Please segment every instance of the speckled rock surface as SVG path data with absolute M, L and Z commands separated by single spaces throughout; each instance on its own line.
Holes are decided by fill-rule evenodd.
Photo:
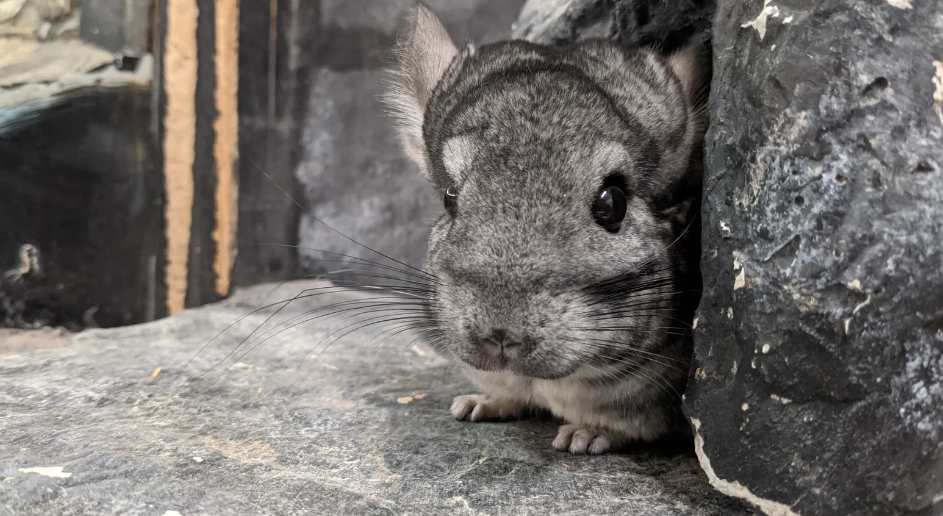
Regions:
M 564 43 L 586 38 L 602 37 L 615 39 L 627 45 L 655 45 L 664 50 L 669 51 L 684 43 L 694 34 L 708 31 L 717 0 L 674 1 L 670 0 L 527 0 L 512 31 L 512 37 L 547 44 Z
M 687 394 L 689 414 L 699 424 L 704 453 L 718 486 L 761 503 L 771 515 L 943 515 L 943 169 L 943 3 L 925 1 L 720 1 L 714 24 L 714 76 L 711 93 L 703 221 L 705 287 L 698 320 L 697 377 Z
M 351 323 L 342 313 L 295 327 L 243 357 L 200 378 L 271 312 L 249 316 L 200 354 L 185 371 L 182 367 L 219 329 L 263 304 L 324 283 L 287 284 L 269 297 L 270 285 L 238 293 L 230 301 L 193 310 L 150 324 L 71 335 L 49 331 L 0 335 L 0 515 L 79 515 L 180 515 L 307 514 L 633 515 L 638 516 L 740 515 L 751 513 L 710 488 L 692 453 L 671 455 L 650 450 L 617 456 L 577 457 L 551 449 L 554 422 L 536 420 L 498 424 L 472 424 L 455 421 L 447 412 L 453 396 L 469 391 L 465 379 L 405 333 L 380 343 L 369 334 L 338 340 L 325 353 L 298 363 L 326 335 Z M 364 294 L 337 293 L 294 304 L 271 322 L 282 322 L 316 307 L 358 298 Z M 153 381 L 148 380 L 158 366 L 164 369 Z

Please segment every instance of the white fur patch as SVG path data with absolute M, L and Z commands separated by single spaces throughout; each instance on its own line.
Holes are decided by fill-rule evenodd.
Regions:
M 474 160 L 476 149 L 474 144 L 470 137 L 460 136 L 451 139 L 446 142 L 443 147 L 443 161 L 447 172 L 452 178 L 458 182 L 462 176 L 466 173 Z

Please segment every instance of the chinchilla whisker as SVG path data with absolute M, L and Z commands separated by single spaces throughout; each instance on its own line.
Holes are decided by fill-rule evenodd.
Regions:
M 644 350 L 635 346 L 627 345 L 620 341 L 601 339 L 589 339 L 589 341 L 604 344 L 615 344 L 634 353 L 640 353 L 646 355 L 665 359 L 677 362 L 681 364 L 687 364 L 687 361 L 662 355 L 652 351 Z
M 364 285 L 388 294 L 403 294 L 398 296 L 371 296 L 367 298 L 343 301 L 341 304 L 375 301 L 381 299 L 391 300 L 396 299 L 398 303 L 407 306 L 411 303 L 415 303 L 414 299 L 425 299 L 424 295 L 416 294 L 407 287 L 394 289 L 390 289 L 385 285 Z M 310 290 L 322 290 L 316 294 L 297 295 L 291 299 L 284 301 L 286 304 L 279 308 L 257 327 L 253 334 L 266 324 L 279 313 L 292 301 L 325 294 L 355 291 L 352 288 L 344 285 L 331 285 L 326 287 L 321 287 L 317 289 L 309 289 L 303 292 L 310 292 Z M 338 302 L 318 308 L 321 309 L 333 306 L 337 306 Z M 270 306 L 276 305 L 281 303 L 276 303 Z M 250 338 L 252 334 L 245 338 Z M 255 313 L 259 310 L 257 310 L 251 313 Z
M 383 299 L 383 297 L 375 298 L 348 300 L 319 307 L 306 311 L 280 323 L 259 335 L 255 339 L 250 341 L 257 331 L 270 321 L 277 313 L 270 316 L 230 351 L 222 360 L 207 371 L 199 375 L 202 377 L 209 373 L 232 357 L 242 346 L 247 344 L 252 347 L 249 352 L 255 349 L 260 343 L 253 345 L 258 339 L 264 338 L 263 342 L 274 336 L 264 337 L 269 333 L 290 322 L 302 317 L 312 315 L 322 310 L 353 304 L 358 306 L 352 308 L 337 310 L 323 314 L 302 321 L 307 322 L 339 313 L 347 311 L 368 308 L 374 306 L 395 306 L 402 310 L 407 310 L 403 306 L 418 305 L 420 303 L 408 303 L 403 301 L 376 303 L 376 299 Z M 285 329 L 290 329 L 296 325 L 292 325 Z M 364 303 L 372 303 L 364 307 Z
M 639 292 L 628 295 L 623 300 L 606 303 L 610 306 L 618 307 L 621 306 L 628 306 L 634 303 L 646 301 L 653 299 L 657 301 L 659 299 L 663 299 L 667 301 L 674 297 L 679 295 L 700 293 L 700 289 L 694 290 L 676 290 L 672 289 L 667 291 L 661 290 Z M 664 296 L 663 298 L 658 296 Z
M 322 354 L 332 345 L 347 335 L 368 326 L 404 320 L 422 320 L 422 318 L 413 316 L 397 317 L 380 316 L 376 318 L 368 319 L 367 322 L 359 321 L 346 326 L 333 332 L 320 341 L 307 353 L 302 358 L 298 364 L 298 370 L 311 353 L 319 347 L 328 339 L 335 335 L 338 332 L 353 326 L 356 326 L 335 338 L 317 354 L 314 358 L 315 360 Z M 360 324 L 360 326 L 355 325 Z
M 263 326 L 289 304 L 294 301 L 327 294 L 335 294 L 347 291 L 351 291 L 349 287 L 338 285 L 332 285 L 307 289 L 290 298 L 260 307 L 237 319 L 228 325 L 204 346 L 204 348 L 233 326 L 248 317 L 268 308 L 282 305 L 277 311 L 272 314 L 256 328 L 256 330 Z M 391 299 L 405 299 L 401 296 L 387 296 Z M 344 302 L 363 301 L 365 300 L 349 300 Z M 367 299 L 381 299 L 375 296 Z
M 624 312 L 634 309 L 649 309 L 653 308 L 678 310 L 677 301 L 670 298 L 679 296 L 684 294 L 679 293 L 669 295 L 663 298 L 654 298 L 642 300 L 638 300 L 633 303 L 627 302 L 623 304 L 611 304 L 581 313 L 587 315 L 605 315 Z
M 400 299 L 396 301 L 378 301 L 385 299 L 392 299 L 392 296 L 383 297 L 379 296 L 372 298 L 352 300 L 334 303 L 309 310 L 303 312 L 277 324 L 276 326 L 266 331 L 266 333 L 271 331 L 300 318 L 309 316 L 317 313 L 323 310 L 334 308 L 339 306 L 356 305 L 352 308 L 348 308 L 337 310 L 319 315 L 315 319 L 329 316 L 351 311 L 369 309 L 379 307 L 395 307 L 397 310 L 421 312 L 425 304 L 417 301 L 405 301 Z
M 620 380 L 621 378 L 620 373 L 613 371 L 606 371 L 597 366 L 598 362 L 592 361 L 588 361 L 582 365 L 586 366 L 593 371 L 603 379 Z
M 650 270 L 639 267 L 605 279 L 585 287 L 587 290 L 598 289 L 604 289 L 608 287 L 616 286 L 621 288 L 627 283 L 640 283 L 669 280 L 675 280 L 672 267 L 664 267 Z
M 599 355 L 599 357 L 604 358 L 611 361 L 610 366 L 612 363 L 619 364 L 625 364 L 637 366 L 642 366 L 647 361 L 652 362 L 677 371 L 684 372 L 685 370 L 674 364 L 664 362 L 654 357 L 645 356 L 638 359 L 634 359 L 630 357 L 624 357 L 622 358 Z
M 642 282 L 628 282 L 611 286 L 604 292 L 597 290 L 601 295 L 598 301 L 605 303 L 616 301 L 620 301 L 646 295 L 657 295 L 662 293 L 662 289 L 670 289 L 674 290 L 675 284 L 675 279 L 659 279 Z
M 638 281 L 633 278 L 626 278 L 623 282 L 602 286 L 595 286 L 588 290 L 591 301 L 587 303 L 590 306 L 645 296 L 662 294 L 658 289 L 670 288 L 675 286 L 676 279 L 672 278 L 660 278 L 642 281 Z
M 676 310 L 669 308 L 662 309 L 652 308 L 638 310 L 637 309 L 606 313 L 597 315 L 590 315 L 594 321 L 606 321 L 624 319 L 662 317 L 667 317 Z
M 386 335 L 376 344 L 375 349 L 390 339 L 396 336 L 409 331 L 415 331 L 419 330 L 423 326 L 417 326 L 417 323 L 410 322 L 398 326 L 396 330 L 392 333 Z M 386 330 L 377 335 L 389 332 L 391 330 Z M 370 341 L 373 342 L 378 337 L 374 337 L 374 339 Z
M 603 327 L 601 328 L 574 328 L 575 330 L 587 332 L 625 332 L 649 334 L 660 334 L 676 336 L 689 337 L 690 335 L 690 330 L 684 333 L 683 328 L 668 329 L 660 327 L 648 328 L 618 327 Z
M 328 286 L 316 287 L 303 290 L 291 298 L 262 306 L 234 320 L 222 329 L 202 346 L 197 351 L 183 366 L 177 376 L 178 379 L 199 355 L 209 346 L 235 325 L 251 316 L 269 308 L 282 305 L 276 312 L 270 315 L 256 330 L 265 324 L 293 301 L 332 292 L 323 292 L 326 290 L 344 288 L 334 285 Z M 265 297 L 269 296 L 287 282 L 282 282 Z M 254 332 L 246 337 L 240 345 L 250 338 Z M 316 291 L 319 292 L 311 294 Z
M 421 307 L 421 305 L 411 306 L 404 306 L 400 303 L 383 303 L 361 304 L 357 306 L 335 310 L 327 313 L 322 313 L 318 315 L 313 315 L 320 311 L 320 308 L 306 312 L 292 318 L 291 320 L 280 323 L 257 337 L 256 341 L 261 338 L 270 339 L 300 325 L 326 317 L 348 312 L 354 312 L 340 319 L 347 320 L 351 318 L 382 311 L 386 312 L 393 311 L 401 313 L 412 313 L 424 315 L 425 311 Z M 301 321 L 288 325 L 290 321 L 295 321 L 301 317 L 309 317 Z M 275 334 L 266 336 L 275 330 Z M 256 347 L 262 343 L 262 341 L 254 345 Z M 249 343 L 251 346 L 255 341 Z
M 639 369 L 637 369 L 631 372 L 639 377 L 644 378 L 652 384 L 659 387 L 670 396 L 673 395 L 682 405 L 686 404 L 682 396 L 674 386 L 667 382 L 664 378 L 648 374 Z
M 653 377 L 650 375 L 641 371 L 635 371 L 638 373 L 649 379 L 653 383 L 664 388 L 664 391 L 670 395 L 674 394 L 675 399 L 679 400 L 682 405 L 686 405 L 684 398 L 678 390 L 665 379 L 662 377 Z
M 403 298 L 424 300 L 430 298 L 433 293 L 420 290 L 413 287 L 399 287 L 392 285 L 386 285 L 348 284 L 342 284 L 337 285 L 346 288 L 353 292 L 360 291 L 367 291 L 371 292 L 376 291 L 393 294 L 398 294 Z
M 641 281 L 636 278 L 626 278 L 622 281 L 602 286 L 595 286 L 590 289 L 585 289 L 590 293 L 590 297 L 594 298 L 595 304 L 609 302 L 616 300 L 622 300 L 630 296 L 637 296 L 664 288 L 673 288 L 675 283 L 675 278 L 665 278 L 649 279 Z
M 644 356 L 637 359 L 634 359 L 630 357 L 624 357 L 622 358 L 599 355 L 601 357 L 611 361 L 610 363 L 621 364 L 628 364 L 636 366 L 643 366 L 646 362 L 651 362 L 679 372 L 686 372 L 686 369 L 684 369 L 675 364 L 662 361 L 655 357 Z
M 391 322 L 399 320 L 407 320 L 411 322 L 408 324 L 419 324 L 424 322 L 424 316 L 409 315 L 406 313 L 395 313 L 387 314 L 381 317 L 399 316 L 395 319 L 391 319 L 386 321 L 377 321 L 373 323 L 362 325 L 365 327 L 375 324 L 379 324 L 382 322 Z M 336 338 L 332 343 L 340 339 L 340 338 L 361 328 L 354 328 L 354 329 Z M 325 340 L 321 340 L 313 349 L 317 349 Z M 363 319 L 351 324 L 354 325 L 364 322 Z M 372 319 L 368 319 L 368 321 L 378 319 L 377 317 Z M 344 328 L 352 326 L 350 324 Z
M 315 215 L 296 200 L 286 191 L 263 169 L 253 160 L 247 156 L 247 160 L 251 163 L 291 201 L 309 216 L 343 238 L 363 248 L 409 269 L 422 274 L 429 275 L 429 273 L 400 261 L 393 258 L 361 243 L 334 228 Z
M 678 311 L 677 307 L 672 306 L 668 306 L 663 302 L 653 302 L 634 306 L 603 309 L 602 308 L 583 312 L 577 312 L 579 315 L 596 320 L 618 317 L 624 315 L 653 314 L 666 314 Z
M 374 344 L 379 338 L 380 340 L 376 344 L 375 348 L 380 346 L 387 338 L 412 329 L 411 325 L 408 323 L 402 323 L 404 324 L 395 325 L 389 328 L 379 332 L 366 343 L 369 346 Z
M 616 306 L 610 305 L 606 305 L 589 310 L 578 312 L 581 315 L 595 318 L 600 317 L 626 313 L 645 312 L 656 312 L 677 311 L 677 307 L 672 306 L 670 299 L 654 299 L 641 301 L 635 303 Z
M 658 253 L 654 253 L 649 258 L 642 262 L 641 266 L 647 265 L 656 259 L 661 254 L 668 250 L 681 240 L 688 232 L 695 222 L 699 221 L 700 213 L 696 210 L 692 213 L 691 220 L 675 239 L 665 247 Z
M 678 310 L 672 309 L 665 309 L 645 308 L 647 309 L 637 310 L 621 311 L 612 313 L 602 314 L 598 316 L 591 316 L 594 321 L 600 321 L 624 319 L 628 319 L 636 317 L 658 317 L 674 321 L 684 325 L 690 330 L 692 327 L 692 323 L 677 318 L 672 315 Z
M 590 306 L 606 305 L 613 306 L 650 300 L 669 299 L 667 295 L 670 292 L 678 292 L 669 285 L 659 285 L 655 287 L 644 289 L 638 289 L 633 292 L 614 292 L 605 296 L 598 296 L 589 303 L 586 303 Z
M 436 333 L 437 327 L 432 321 L 427 321 L 423 327 L 414 327 L 413 330 L 419 334 L 415 338 L 408 342 L 404 349 L 405 350 L 411 349 L 417 342 L 422 341 L 426 344 L 434 349 L 437 344 L 441 341 L 441 337 L 433 335 Z
M 234 365 L 243 359 L 247 355 L 269 340 L 278 336 L 292 329 L 300 326 L 319 318 L 320 316 L 301 321 L 280 330 L 274 334 L 267 337 L 258 342 L 240 355 L 237 359 L 224 370 L 221 375 L 230 369 Z M 325 341 L 321 340 L 315 347 L 315 349 Z M 410 316 L 419 319 L 423 318 L 420 316 Z M 329 335 L 325 339 L 331 336 Z
M 607 371 L 602 367 L 612 366 L 613 363 L 630 365 L 638 368 L 644 364 L 642 362 L 633 360 L 630 358 L 619 359 L 602 355 L 597 355 L 582 364 L 593 370 L 603 378 L 607 379 L 618 380 L 622 379 L 623 375 L 627 373 L 632 375 L 637 369 L 625 371 Z M 547 352 L 559 355 L 556 351 L 547 350 Z M 608 360 L 610 362 L 603 362 L 599 361 L 600 358 Z M 671 367 L 670 365 L 657 362 L 667 367 Z M 637 378 L 644 379 L 637 375 L 636 375 Z M 666 391 L 669 395 L 671 393 Z
M 662 383 L 661 378 L 651 376 L 642 371 L 640 362 L 624 361 L 620 362 L 629 365 L 636 366 L 636 368 L 622 372 L 631 375 L 643 381 L 659 388 L 670 396 L 675 395 L 678 399 L 682 399 L 680 393 L 671 385 L 666 383 Z M 602 356 L 598 357 L 609 360 L 619 361 L 610 357 Z M 606 363 L 596 362 L 596 363 L 604 366 L 612 364 Z M 610 377 L 618 379 L 618 376 L 612 376 Z
M 419 291 L 432 293 L 434 291 L 434 287 L 428 284 L 422 283 L 416 281 L 376 274 L 363 272 L 355 270 L 339 270 L 326 273 L 326 276 L 345 274 L 349 276 L 376 279 L 380 279 L 399 283 L 403 283 L 411 287 L 399 286 L 394 285 L 390 288 L 411 288 Z M 331 280 L 337 284 L 350 284 L 350 286 L 357 286 L 357 283 L 341 279 L 343 280 Z
M 677 365 L 669 362 L 663 362 L 661 359 L 673 360 L 671 358 L 660 355 L 656 353 L 642 353 L 638 350 L 633 350 L 633 353 L 640 353 L 642 356 L 635 357 L 627 356 L 619 358 L 620 357 L 611 357 L 607 356 L 603 357 L 616 363 L 623 363 L 628 364 L 643 365 L 646 360 L 666 367 L 678 371 L 686 371 Z M 595 349 L 607 349 L 606 347 L 600 346 Z M 684 362 L 679 363 L 684 364 Z
M 382 283 L 376 282 L 360 282 L 342 278 L 330 280 L 332 284 L 349 288 L 357 289 L 372 290 L 382 289 L 391 290 L 401 290 L 409 292 L 413 294 L 430 294 L 434 292 L 434 287 L 430 285 L 425 285 L 418 283 L 411 283 L 410 281 L 399 278 L 382 276 L 374 274 L 362 273 L 358 271 L 337 271 L 330 274 L 347 274 L 353 277 L 365 277 L 373 279 L 381 279 L 386 281 Z
M 440 381 L 444 384 L 446 383 L 450 374 L 457 370 L 460 365 L 460 363 L 452 352 L 446 349 L 447 364 Z M 443 338 L 438 342 L 442 342 Z
M 335 263 L 342 263 L 352 265 L 357 265 L 395 272 L 407 276 L 411 277 L 434 284 L 438 282 L 437 277 L 424 271 L 424 274 L 417 274 L 408 270 L 354 256 L 317 249 L 283 244 L 254 244 L 257 245 L 267 245 L 279 247 L 284 247 L 304 249 L 308 249 L 319 252 L 359 261 L 351 262 L 347 260 L 339 258 L 330 259 L 326 258 L 320 258 L 318 262 Z M 321 275 L 323 273 L 313 273 L 301 276 L 305 278 L 313 278 Z
M 594 320 L 601 320 L 619 318 L 623 316 L 653 315 L 658 314 L 670 314 L 678 311 L 677 307 L 665 306 L 665 303 L 652 303 L 643 305 L 605 310 L 597 310 L 580 313 L 581 315 Z
M 594 331 L 598 330 L 603 331 L 630 331 L 653 330 L 685 330 L 690 331 L 692 327 L 664 326 L 649 326 L 644 328 L 640 328 L 631 326 L 594 326 L 592 327 L 576 327 L 575 330 L 584 331 Z

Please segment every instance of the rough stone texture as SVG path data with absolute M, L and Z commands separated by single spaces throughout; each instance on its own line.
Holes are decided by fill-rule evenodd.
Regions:
M 365 336 L 341 339 L 316 359 L 314 352 L 300 368 L 299 361 L 326 335 L 352 322 L 341 313 L 291 330 L 241 359 L 231 358 L 232 369 L 219 368 L 200 378 L 249 332 L 264 322 L 269 310 L 246 318 L 183 368 L 196 351 L 224 326 L 263 304 L 325 283 L 289 283 L 273 295 L 271 285 L 236 293 L 233 299 L 148 324 L 72 335 L 47 331 L 0 335 L 0 515 L 94 515 L 235 514 L 409 514 L 608 515 L 749 515 L 738 503 L 711 490 L 692 453 L 668 455 L 643 450 L 620 456 L 577 457 L 550 448 L 556 425 L 541 420 L 499 424 L 472 424 L 455 421 L 447 412 L 453 396 L 470 390 L 461 376 L 404 333 L 379 344 Z M 294 303 L 271 323 L 283 322 L 310 309 L 361 297 L 365 294 L 338 293 Z M 164 369 L 152 382 L 149 378 L 158 366 Z M 31 468 L 61 468 L 27 472 Z
M 689 414 L 699 424 L 704 453 L 721 489 L 765 500 L 768 514 L 943 515 L 943 132 L 943 3 L 926 1 L 801 0 L 749 2 L 719 1 L 714 30 L 715 69 L 711 93 L 703 221 L 705 288 L 698 319 L 697 376 L 687 395 Z
M 430 224 L 442 212 L 442 199 L 404 156 L 379 97 L 385 92 L 386 69 L 392 62 L 390 52 L 395 41 L 398 22 L 413 0 L 320 0 L 319 18 L 309 22 L 319 24 L 318 46 L 312 51 L 315 64 L 307 81 L 310 101 L 301 136 L 303 155 L 295 173 L 304 188 L 306 204 L 313 214 L 338 230 L 371 247 L 413 265 L 421 263 Z M 507 39 L 511 25 L 520 10 L 523 0 L 432 0 L 425 3 L 443 20 L 455 42 L 471 41 L 478 44 Z M 299 231 L 300 259 L 304 272 L 318 273 L 341 268 L 335 255 L 328 260 L 317 249 L 373 259 L 369 252 L 333 232 L 306 213 L 302 215 Z
M 694 0 L 681 2 L 670 0 L 528 0 L 522 9 L 518 21 L 513 25 L 512 37 L 547 44 L 566 43 L 585 38 L 602 37 L 615 39 L 627 45 L 654 45 L 666 51 L 670 51 L 684 43 L 696 32 L 707 32 L 716 4 L 716 0 Z

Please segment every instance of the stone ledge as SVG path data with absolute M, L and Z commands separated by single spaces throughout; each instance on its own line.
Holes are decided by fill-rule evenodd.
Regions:
M 326 335 L 350 323 L 341 313 L 286 332 L 243 358 L 221 376 L 222 367 L 200 378 L 268 314 L 251 315 L 206 349 L 183 371 L 182 366 L 222 327 L 261 305 L 325 283 L 301 282 L 286 285 L 270 296 L 272 285 L 238 292 L 232 299 L 148 324 L 76 334 L 19 332 L 0 335 L 0 434 L 0 511 L 18 515 L 77 514 L 119 515 L 206 514 L 409 514 L 734 515 L 751 512 L 711 489 L 692 452 L 674 456 L 647 450 L 619 456 L 575 457 L 550 448 L 556 425 L 536 420 L 503 424 L 472 424 L 455 421 L 447 413 L 452 397 L 471 388 L 459 374 L 405 333 L 376 346 L 370 335 L 341 339 L 315 359 L 314 352 L 300 368 L 298 361 Z M 340 293 L 292 306 L 272 321 L 283 321 L 321 305 L 363 297 L 362 293 Z

